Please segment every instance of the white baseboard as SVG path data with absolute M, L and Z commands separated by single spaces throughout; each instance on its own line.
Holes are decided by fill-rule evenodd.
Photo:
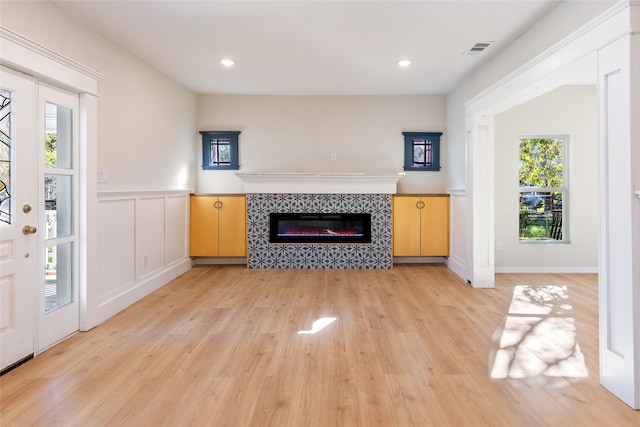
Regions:
M 98 308 L 97 323 L 96 325 L 92 325 L 89 329 L 104 321 L 160 288 L 172 280 L 183 274 L 191 268 L 191 258 L 185 258 L 177 262 L 153 275 L 146 276 L 144 279 L 128 287 L 118 294 L 99 304 Z
M 495 273 L 510 273 L 514 274 L 521 273 L 564 274 L 569 274 L 573 273 L 580 274 L 595 274 L 599 273 L 599 267 L 572 267 L 568 266 L 562 267 L 528 267 L 495 267 Z
M 448 268 L 461 278 L 464 282 L 470 282 L 471 278 L 468 275 L 468 269 L 466 264 L 463 260 L 452 256 L 447 259 L 447 264 Z

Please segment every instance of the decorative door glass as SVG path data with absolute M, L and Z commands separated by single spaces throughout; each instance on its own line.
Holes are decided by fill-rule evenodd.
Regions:
M 11 131 L 11 92 L 0 88 L 0 223 L 4 223 L 11 224 L 11 175 L 10 171 L 11 167 L 11 148 L 12 144 Z

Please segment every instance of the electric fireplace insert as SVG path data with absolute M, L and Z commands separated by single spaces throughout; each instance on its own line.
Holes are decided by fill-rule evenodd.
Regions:
M 364 213 L 270 213 L 270 243 L 371 243 L 371 214 Z

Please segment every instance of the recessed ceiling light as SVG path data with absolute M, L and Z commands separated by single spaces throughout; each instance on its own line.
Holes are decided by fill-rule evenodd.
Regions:
M 410 62 L 412 61 L 404 59 L 406 60 L 399 60 L 397 64 L 401 67 L 407 67 L 412 63 Z
M 220 60 L 221 64 L 228 67 L 233 66 L 235 63 L 235 61 L 231 59 L 225 58 Z

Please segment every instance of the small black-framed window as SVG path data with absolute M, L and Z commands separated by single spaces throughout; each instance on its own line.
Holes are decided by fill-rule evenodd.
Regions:
M 404 147 L 404 171 L 440 171 L 440 138 L 443 132 L 403 132 L 405 144 Z
M 241 131 L 201 131 L 202 139 L 202 166 L 203 170 L 239 170 L 238 144 L 238 137 Z

